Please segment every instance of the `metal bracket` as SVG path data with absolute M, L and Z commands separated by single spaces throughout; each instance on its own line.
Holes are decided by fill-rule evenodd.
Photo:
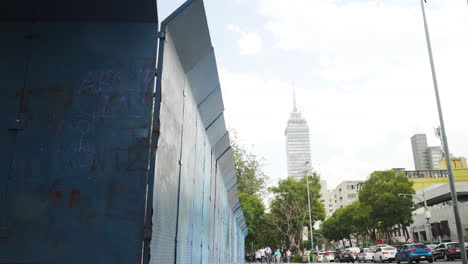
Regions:
M 166 32 L 158 32 L 158 38 L 164 40 L 166 39 Z
M 144 232 L 143 236 L 144 240 L 149 241 L 152 239 L 152 228 L 150 227 L 146 227 L 144 228 Z

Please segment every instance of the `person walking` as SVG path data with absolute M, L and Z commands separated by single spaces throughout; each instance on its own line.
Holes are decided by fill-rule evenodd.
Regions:
M 290 263 L 291 255 L 291 251 L 288 249 L 286 252 L 287 262 Z
M 277 249 L 277 251 L 275 253 L 276 258 L 276 262 L 279 263 L 281 262 L 281 253 L 279 249 Z
M 267 263 L 270 264 L 272 256 L 272 251 L 270 247 L 268 245 L 265 249 Z
M 255 251 L 255 258 L 256 262 L 260 262 L 262 259 L 262 254 L 260 253 L 260 249 L 257 249 L 257 251 Z
M 261 253 L 259 248 L 257 251 L 256 249 L 255 256 L 256 262 L 260 262 L 261 260 Z
M 266 257 L 265 248 L 261 248 L 263 249 L 260 249 L 261 257 L 261 262 L 264 263 L 266 262 Z

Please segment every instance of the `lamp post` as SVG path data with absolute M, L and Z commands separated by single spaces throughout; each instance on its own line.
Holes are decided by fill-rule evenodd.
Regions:
M 312 263 L 313 261 L 313 251 L 314 253 L 313 247 L 314 243 L 313 242 L 313 234 L 312 223 L 311 212 L 310 193 L 309 188 L 308 171 L 308 167 L 309 161 L 306 161 L 305 164 L 306 167 L 305 174 L 307 186 L 308 205 L 309 217 L 309 222 L 311 238 L 311 245 Z
M 449 182 L 451 193 L 452 203 L 457 231 L 458 238 L 460 247 L 464 244 L 464 234 L 462 225 L 458 206 L 458 202 L 455 184 L 452 167 L 450 154 L 443 116 L 442 111 L 440 99 L 436 74 L 431 45 L 430 38 L 423 0 L 420 0 L 423 18 L 425 33 L 426 41 L 431 68 L 433 83 L 436 99 L 440 123 L 441 132 L 444 151 L 446 158 Z M 466 251 L 461 249 L 461 257 L 463 264 L 468 264 Z
M 411 196 L 424 204 L 424 212 L 426 220 L 425 228 L 426 232 L 427 238 L 432 244 L 433 240 L 432 233 L 430 228 L 431 224 L 430 221 L 431 215 L 429 209 L 428 211 L 427 203 L 424 192 L 423 193 L 422 195 L 423 199 L 422 201 L 417 195 L 413 194 L 409 194 L 399 193 L 398 196 Z

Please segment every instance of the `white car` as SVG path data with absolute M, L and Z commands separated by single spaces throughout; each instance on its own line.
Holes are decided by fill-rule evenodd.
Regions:
M 336 251 L 327 251 L 325 255 L 325 261 L 328 262 L 334 262 L 336 253 Z
M 357 259 L 357 255 L 360 253 L 361 249 L 358 247 L 348 247 L 350 248 L 345 248 L 350 251 L 351 251 L 352 255 L 355 260 Z
M 327 253 L 323 252 L 319 252 L 317 255 L 317 262 L 323 262 L 325 258 L 325 254 Z
M 377 248 L 373 256 L 373 258 L 374 262 L 378 262 L 382 263 L 386 261 L 390 262 L 395 260 L 395 256 L 397 252 L 397 249 L 393 247 L 389 246 L 385 246 L 387 247 L 381 247 Z
M 373 261 L 374 249 L 366 248 L 364 248 L 361 253 L 358 254 L 358 262 L 364 262 L 364 263 L 368 261 L 371 262 Z

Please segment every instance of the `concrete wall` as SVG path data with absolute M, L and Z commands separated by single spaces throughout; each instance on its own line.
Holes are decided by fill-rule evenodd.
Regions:
M 432 218 L 430 220 L 432 224 L 437 223 L 444 221 L 448 221 L 448 226 L 450 230 L 450 235 L 442 237 L 442 240 L 458 241 L 454 216 L 452 206 L 448 203 L 441 205 L 430 206 L 429 209 L 431 213 Z M 418 233 L 421 241 L 425 231 L 425 227 L 426 221 L 423 208 L 419 208 L 421 209 L 416 210 L 413 218 L 414 222 L 409 228 L 411 234 Z M 465 220 L 468 219 L 468 202 L 459 202 L 459 208 L 462 221 L 462 225 L 464 230 L 464 240 L 468 242 L 468 221 Z M 438 240 L 438 237 L 434 237 L 434 239 Z M 432 228 L 434 229 L 434 225 Z

